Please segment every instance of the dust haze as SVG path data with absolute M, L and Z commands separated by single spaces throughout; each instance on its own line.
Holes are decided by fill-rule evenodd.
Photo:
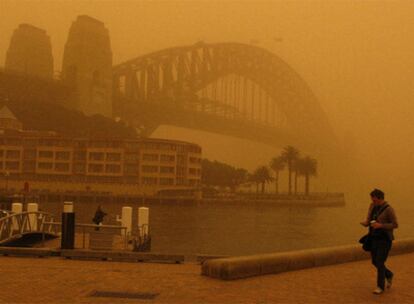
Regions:
M 135 1 L 20 1 L 0 0 L 0 66 L 4 65 L 6 51 L 13 31 L 21 23 L 28 23 L 46 30 L 51 39 L 56 71 L 60 71 L 64 46 L 70 25 L 78 15 L 86 14 L 104 22 L 110 33 L 114 64 L 155 51 L 174 46 L 189 45 L 202 41 L 209 43 L 220 42 L 239 42 L 256 45 L 272 52 L 283 59 L 302 76 L 312 89 L 326 114 L 352 168 L 346 190 L 365 198 L 372 187 L 380 187 L 388 194 L 388 198 L 401 204 L 408 204 L 409 193 L 414 177 L 413 163 L 414 109 L 414 88 L 412 84 L 414 77 L 414 3 L 409 1 Z M 252 170 L 259 165 L 266 164 L 271 157 L 279 153 L 277 149 L 260 144 L 197 131 L 161 126 L 153 136 L 188 140 L 202 145 L 204 157 L 215 159 Z M 320 183 L 317 190 L 324 191 L 330 185 Z M 337 176 L 344 176 L 344 172 L 338 169 Z

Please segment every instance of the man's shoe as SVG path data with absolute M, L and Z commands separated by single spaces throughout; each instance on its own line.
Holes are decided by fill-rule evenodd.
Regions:
M 391 288 L 392 284 L 393 276 L 389 277 L 391 278 L 386 278 L 386 288 Z
M 372 292 L 377 295 L 384 293 L 383 292 L 385 291 L 379 287 L 378 287 Z

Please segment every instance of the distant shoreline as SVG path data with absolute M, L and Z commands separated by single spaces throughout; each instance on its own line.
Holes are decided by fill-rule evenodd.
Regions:
M 25 194 L 21 193 L 17 194 L 14 200 L 20 200 L 23 202 L 36 202 L 40 203 L 49 202 L 57 202 L 72 201 L 78 203 L 117 203 L 121 204 L 126 203 L 136 203 L 136 202 L 149 204 L 154 203 L 163 203 L 172 204 L 189 203 L 193 202 L 199 204 L 235 204 L 242 205 L 261 204 L 279 206 L 298 206 L 321 207 L 334 207 L 345 206 L 345 198 L 343 193 L 314 193 L 307 196 L 303 194 L 297 195 L 278 194 L 280 195 L 270 194 L 242 193 L 222 193 L 217 195 L 200 197 L 176 195 L 162 196 L 122 195 L 117 195 L 110 193 L 88 192 L 57 192 L 29 193 Z M 10 193 L 2 193 L 3 196 L 14 196 Z
M 334 198 L 317 198 L 319 199 L 311 198 L 303 198 L 299 199 L 295 198 L 287 199 L 262 199 L 258 198 L 242 199 L 235 199 L 213 198 L 203 198 L 201 203 L 234 203 L 250 205 L 251 204 L 261 204 L 277 206 L 294 206 L 317 207 L 336 207 L 345 206 L 346 204 L 344 199 Z

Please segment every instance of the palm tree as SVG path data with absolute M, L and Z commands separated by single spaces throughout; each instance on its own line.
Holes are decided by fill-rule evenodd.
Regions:
M 247 181 L 248 177 L 248 173 L 247 170 L 240 168 L 236 168 L 238 169 L 234 169 L 232 173 L 231 184 L 231 188 L 234 193 L 236 189 L 240 184 L 241 184 Z
M 248 182 L 256 184 L 256 193 L 260 192 L 259 191 L 259 185 L 260 183 L 258 175 L 257 176 L 256 172 L 252 172 L 254 173 L 249 173 L 248 178 Z
M 284 159 L 280 156 L 273 158 L 270 163 L 270 167 L 273 171 L 275 174 L 274 180 L 275 182 L 275 193 L 278 194 L 279 192 L 279 172 L 284 169 L 285 165 Z
M 298 165 L 298 172 L 305 177 L 305 194 L 309 196 L 309 180 L 311 176 L 316 176 L 317 174 L 317 161 L 314 159 L 308 156 L 305 157 L 300 159 L 299 159 L 297 163 Z
M 297 158 L 296 160 L 292 162 L 292 170 L 294 173 L 294 187 L 293 185 L 294 190 L 293 191 L 295 195 L 297 194 L 298 190 L 298 177 L 300 174 L 300 163 L 299 165 L 300 158 Z
M 283 149 L 281 156 L 283 160 L 284 160 L 288 167 L 289 175 L 289 177 L 288 192 L 290 196 L 292 192 L 292 183 L 291 179 L 294 163 L 298 158 L 300 153 L 299 150 L 292 146 L 288 146 Z
M 262 186 L 261 192 L 264 193 L 265 189 L 265 184 L 272 180 L 269 170 L 266 166 L 261 166 L 256 169 L 252 176 L 257 185 L 257 187 L 260 183 Z

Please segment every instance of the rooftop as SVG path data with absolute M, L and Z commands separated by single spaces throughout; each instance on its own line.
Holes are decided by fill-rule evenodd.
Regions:
M 18 120 L 15 116 L 7 106 L 3 106 L 0 110 L 0 119 L 7 119 Z

